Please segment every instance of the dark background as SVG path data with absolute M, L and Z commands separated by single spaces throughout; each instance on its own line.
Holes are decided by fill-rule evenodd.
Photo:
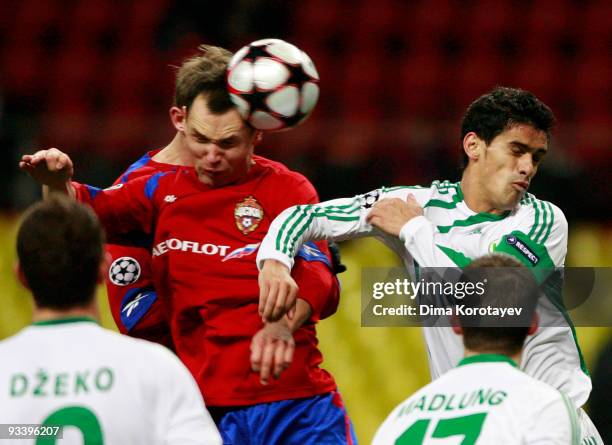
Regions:
M 69 153 L 76 162 L 77 179 L 100 186 L 110 184 L 121 171 L 145 151 L 165 145 L 173 133 L 167 114 L 172 99 L 174 68 L 201 43 L 220 45 L 234 51 L 256 38 L 273 37 L 284 38 L 310 53 L 321 75 L 321 99 L 312 117 L 298 129 L 268 136 L 259 153 L 281 160 L 309 176 L 324 198 L 356 194 L 386 184 L 426 184 L 435 179 L 459 179 L 459 124 L 462 113 L 472 100 L 499 84 L 530 89 L 551 107 L 559 120 L 551 151 L 532 186 L 533 193 L 562 207 L 569 220 L 610 221 L 612 214 L 610 180 L 612 136 L 612 2 L 599 0 L 583 1 L 463 1 L 441 0 L 426 1 L 262 0 L 191 1 L 145 0 L 113 1 L 87 0 L 6 0 L 0 4 L 0 92 L 2 100 L 1 145 L 7 155 L 0 171 L 0 206 L 7 209 L 20 209 L 37 197 L 37 187 L 15 168 L 19 155 L 53 145 Z

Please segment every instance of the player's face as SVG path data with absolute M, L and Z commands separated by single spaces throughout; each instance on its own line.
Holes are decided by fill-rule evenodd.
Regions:
M 525 194 L 542 160 L 548 149 L 548 140 L 545 132 L 525 124 L 517 124 L 504 131 L 492 140 L 489 145 L 484 147 L 478 169 L 480 186 L 492 207 L 501 210 L 510 210 L 514 208 Z
M 212 187 L 220 187 L 238 182 L 244 178 L 252 164 L 252 156 L 257 133 L 246 125 L 236 110 L 232 109 L 222 114 L 212 114 L 208 108 L 206 99 L 202 96 L 198 96 L 194 101 L 186 117 L 184 128 L 184 148 L 188 153 L 189 161 L 195 168 L 199 178 L 202 182 Z

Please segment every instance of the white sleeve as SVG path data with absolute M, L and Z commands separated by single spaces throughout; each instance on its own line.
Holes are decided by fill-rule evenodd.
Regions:
M 531 203 L 532 207 L 531 211 L 528 215 L 509 235 L 513 235 L 523 243 L 524 247 L 522 251 L 514 245 L 510 246 L 506 238 L 495 247 L 494 251 L 508 254 L 516 258 L 528 267 L 536 267 L 550 270 L 556 267 L 563 267 L 567 251 L 568 233 L 568 223 L 562 211 L 551 203 L 534 199 Z
M 564 214 L 557 206 L 549 203 L 544 203 L 549 207 L 552 218 L 550 222 L 551 228 L 549 234 L 548 229 L 544 232 L 542 241 L 555 267 L 560 267 L 564 266 L 567 251 L 568 235 L 568 224 Z
M 533 426 L 527 435 L 525 445 L 579 445 L 581 434 L 576 409 L 573 403 L 564 395 L 559 392 L 558 397 L 548 403 L 544 404 L 539 411 L 532 416 Z
M 401 228 L 399 238 L 403 242 L 406 249 L 418 264 L 424 267 L 464 267 L 471 260 L 460 253 L 459 248 L 454 249 L 447 239 L 444 246 L 438 245 L 437 240 L 439 234 L 435 225 L 428 220 L 425 216 L 420 216 L 412 219 Z
M 167 356 L 158 366 L 156 375 L 157 381 L 157 388 L 160 394 L 157 400 L 159 404 L 156 411 L 160 414 L 157 420 L 158 425 L 165 425 L 162 431 L 159 431 L 165 445 L 222 445 L 222 439 L 211 417 L 206 408 L 200 391 L 191 374 L 175 355 L 166 349 Z
M 292 269 L 295 254 L 303 243 L 310 241 L 325 240 L 341 241 L 365 236 L 378 235 L 384 235 L 378 230 L 371 226 L 366 220 L 371 207 L 378 201 L 385 198 L 399 198 L 405 200 L 408 193 L 416 191 L 410 187 L 400 187 L 384 188 L 350 198 L 342 198 L 311 205 L 299 205 L 288 208 L 279 214 L 274 220 L 270 226 L 267 234 L 260 245 L 257 257 L 257 264 L 260 269 L 266 259 L 275 259 Z M 428 195 L 430 190 L 418 188 L 417 191 L 425 190 Z

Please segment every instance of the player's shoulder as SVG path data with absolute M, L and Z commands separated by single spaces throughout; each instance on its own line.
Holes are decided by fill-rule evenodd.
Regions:
M 550 405 L 551 403 L 561 405 L 565 404 L 563 395 L 559 390 L 544 382 L 536 379 L 519 370 L 515 370 L 513 378 L 509 380 L 513 383 L 513 387 L 509 395 L 516 399 L 522 405 L 528 405 L 533 407 Z
M 108 342 L 113 343 L 127 351 L 130 351 L 139 355 L 148 355 L 154 357 L 173 355 L 173 353 L 163 346 L 143 339 L 131 337 L 105 328 L 100 328 L 98 335 Z
M 27 328 L 24 328 L 18 332 L 4 339 L 0 340 L 0 355 L 6 356 L 11 356 L 10 351 L 14 350 L 21 351 L 21 344 L 24 338 L 24 334 Z
M 276 181 L 296 185 L 311 184 L 309 180 L 302 174 L 289 168 L 283 163 L 260 156 L 254 156 L 253 159 L 258 166 L 266 173 L 268 177 L 272 178 Z
M 284 164 L 278 161 L 273 160 L 259 155 L 253 155 L 253 161 L 263 167 L 271 169 L 277 171 L 289 171 L 289 168 Z
M 549 227 L 553 230 L 560 230 L 567 233 L 568 223 L 564 213 L 557 205 L 548 201 L 539 199 L 531 193 L 527 193 L 520 201 L 516 212 L 516 216 L 522 219 L 531 225 L 532 229 L 542 228 L 543 227 L 547 229 Z
M 180 362 L 174 353 L 164 346 L 147 340 L 132 337 L 104 328 L 100 328 L 98 334 L 100 344 L 106 344 L 107 350 L 113 351 L 119 356 L 124 358 L 134 365 L 142 366 L 148 369 L 173 368 Z
M 538 198 L 534 195 L 530 193 L 526 193 L 519 203 L 519 211 L 526 211 L 534 213 L 539 210 L 540 211 L 546 210 L 552 212 L 557 216 L 563 217 L 565 220 L 565 216 L 562 210 L 558 206 L 551 202 Z
M 144 176 L 149 176 L 158 172 L 172 169 L 173 165 L 156 162 L 153 158 L 161 149 L 155 149 L 147 152 L 128 167 L 119 177 L 114 184 L 122 183 Z
M 387 187 L 381 187 L 380 191 L 381 190 L 386 191 L 403 190 L 401 189 L 411 190 L 434 190 L 438 191 L 442 193 L 446 193 L 450 191 L 455 192 L 459 187 L 460 182 L 452 182 L 449 180 L 435 180 L 428 184 L 404 185 L 391 186 Z
M 448 180 L 434 180 L 430 185 L 402 185 L 386 187 L 382 187 L 376 191 L 370 193 L 369 195 L 377 193 L 385 197 L 397 197 L 402 198 L 409 194 L 413 195 L 419 204 L 423 206 L 436 206 L 446 208 L 454 208 L 459 201 L 463 200 L 463 196 L 461 192 L 459 182 L 452 182 Z

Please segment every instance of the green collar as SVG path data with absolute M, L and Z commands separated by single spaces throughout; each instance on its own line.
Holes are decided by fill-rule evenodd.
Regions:
M 458 366 L 461 366 L 475 363 L 492 362 L 504 362 L 508 363 L 517 369 L 518 367 L 517 363 L 509 357 L 505 355 L 497 354 L 479 354 L 477 355 L 463 358 L 459 363 Z
M 59 318 L 47 320 L 34 322 L 31 324 L 34 326 L 46 326 L 62 324 L 80 322 L 87 322 L 98 323 L 94 318 L 85 316 L 73 316 L 69 317 Z
M 456 191 L 458 198 L 459 201 L 464 201 L 464 196 L 461 187 L 461 183 L 460 181 L 456 183 Z

